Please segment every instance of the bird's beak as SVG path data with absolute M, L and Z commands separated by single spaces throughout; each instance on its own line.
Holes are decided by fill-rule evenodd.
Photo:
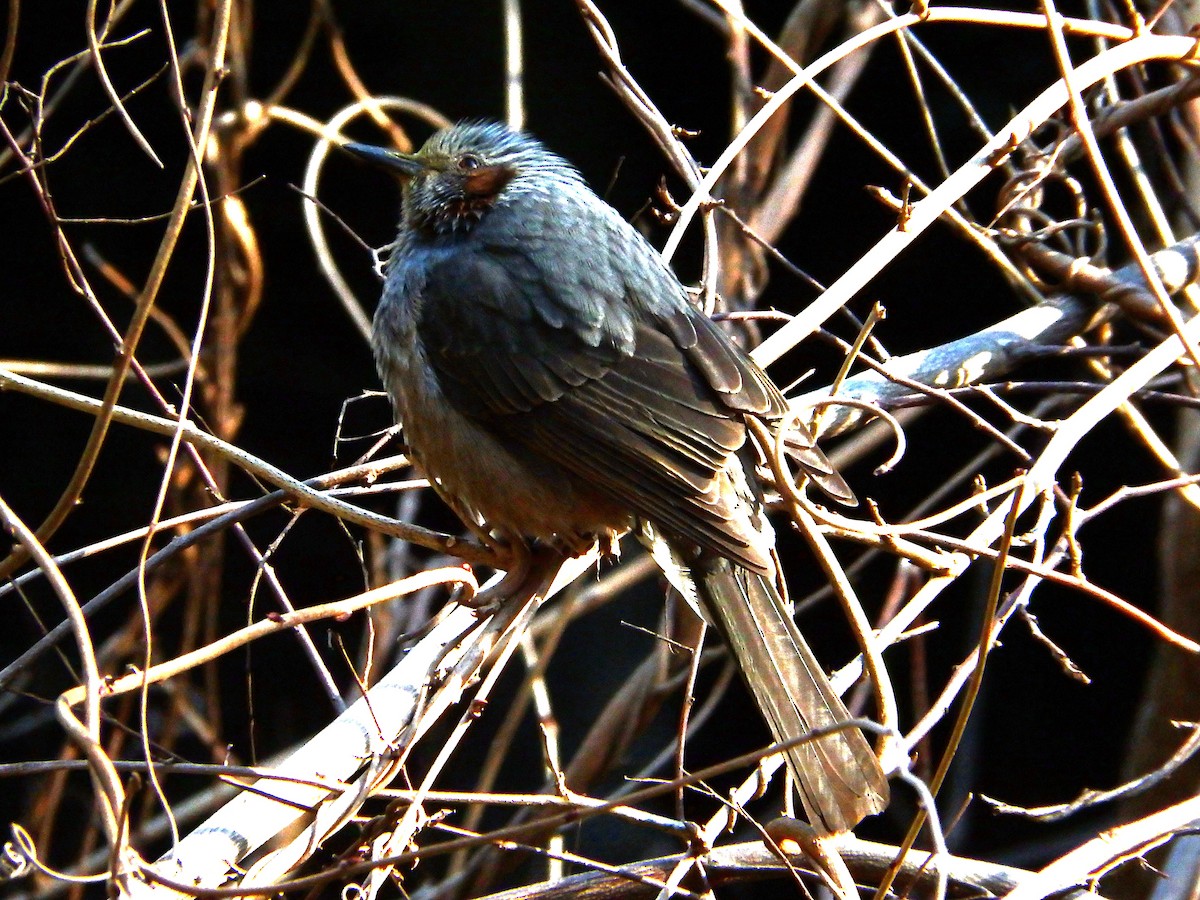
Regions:
M 429 168 L 423 159 L 413 154 L 406 154 L 388 148 L 352 142 L 341 145 L 342 149 L 357 157 L 378 167 L 406 177 L 416 176 Z

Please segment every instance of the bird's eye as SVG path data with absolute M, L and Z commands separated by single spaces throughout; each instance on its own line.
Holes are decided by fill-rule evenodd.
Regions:
M 467 153 L 460 156 L 458 160 L 458 167 L 461 171 L 468 172 L 476 170 L 484 166 L 483 160 L 478 155 L 471 153 Z

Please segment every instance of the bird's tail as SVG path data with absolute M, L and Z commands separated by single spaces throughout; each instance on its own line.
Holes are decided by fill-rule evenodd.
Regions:
M 790 741 L 815 729 L 847 721 L 850 716 L 791 617 L 789 609 L 773 583 L 766 577 L 722 558 L 689 568 L 698 599 L 727 642 L 776 741 Z M 852 727 L 787 750 L 787 762 L 798 786 L 802 803 L 810 824 L 818 830 L 833 833 L 851 830 L 863 818 L 880 812 L 888 805 L 889 787 L 872 748 L 860 730 Z

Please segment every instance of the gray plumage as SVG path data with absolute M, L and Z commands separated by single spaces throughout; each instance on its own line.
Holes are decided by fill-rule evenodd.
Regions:
M 530 137 L 490 123 L 464 123 L 436 133 L 416 155 L 351 144 L 349 150 L 406 176 L 400 230 L 387 267 L 383 297 L 374 317 L 375 357 L 416 463 L 459 511 L 514 540 L 538 540 L 574 554 L 638 528 L 673 581 L 702 606 L 727 639 L 777 740 L 785 740 L 849 717 L 793 623 L 778 591 L 773 534 L 745 474 L 752 466 L 745 416 L 774 420 L 786 414 L 786 403 L 772 381 L 698 308 L 654 249 L 587 185 L 571 166 Z M 888 786 L 862 733 L 853 729 L 800 747 L 787 755 L 811 823 L 823 831 L 845 830 L 886 805 Z M 818 449 L 802 449 L 801 460 L 819 486 L 843 500 L 854 496 Z

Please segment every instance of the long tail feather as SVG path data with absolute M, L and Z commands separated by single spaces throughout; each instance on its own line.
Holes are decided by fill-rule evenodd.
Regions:
M 818 728 L 848 720 L 850 716 L 791 617 L 779 593 L 767 578 L 722 559 L 691 570 L 698 598 L 730 646 L 758 706 L 778 742 L 794 739 Z M 795 747 L 786 753 L 789 767 L 798 785 L 805 813 L 813 827 L 832 833 L 850 830 L 864 817 L 881 812 L 888 803 L 889 787 L 872 749 L 859 729 L 848 729 Z

